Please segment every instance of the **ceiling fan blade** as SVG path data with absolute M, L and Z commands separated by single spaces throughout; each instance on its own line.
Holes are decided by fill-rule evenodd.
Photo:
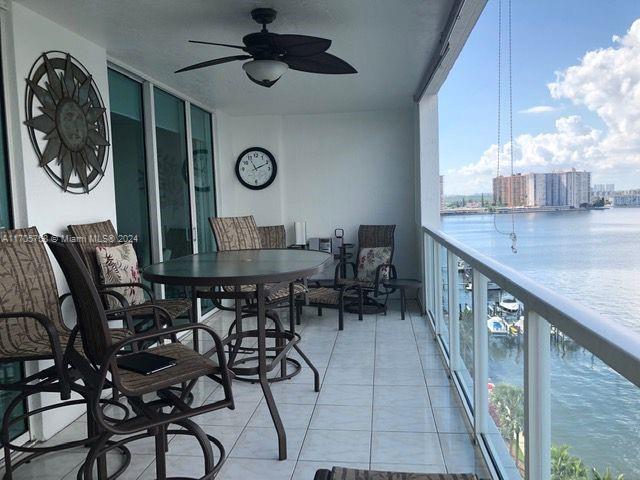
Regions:
M 176 71 L 175 73 L 179 73 L 191 70 L 207 67 L 211 66 L 225 63 L 237 60 L 241 60 L 253 58 L 249 55 L 238 55 L 234 56 L 224 57 L 202 62 L 185 67 Z
M 285 55 L 282 60 L 288 64 L 291 69 L 305 72 L 321 74 L 350 74 L 357 73 L 357 70 L 345 61 L 333 55 L 326 53 L 320 53 L 315 55 L 302 57 Z
M 234 45 L 221 43 L 209 42 L 205 41 L 189 40 L 189 43 L 203 44 L 207 45 L 222 46 L 231 48 L 235 48 L 243 50 L 245 50 L 245 47 L 240 45 Z
M 326 51 L 331 45 L 331 40 L 311 36 L 288 34 L 278 34 L 273 37 L 273 42 L 276 48 L 282 51 L 288 55 L 297 56 L 309 56 L 318 54 Z

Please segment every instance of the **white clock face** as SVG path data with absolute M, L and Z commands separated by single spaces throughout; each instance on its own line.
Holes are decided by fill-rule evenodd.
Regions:
M 248 150 L 240 158 L 237 167 L 237 172 L 242 182 L 250 188 L 258 188 L 266 186 L 272 181 L 275 174 L 276 167 L 273 161 L 267 153 L 257 150 Z

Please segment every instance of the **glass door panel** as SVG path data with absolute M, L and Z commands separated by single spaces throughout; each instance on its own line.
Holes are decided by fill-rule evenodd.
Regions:
M 215 243 L 208 219 L 216 216 L 216 206 L 214 172 L 211 114 L 197 107 L 191 105 L 191 132 L 194 169 L 194 183 L 196 210 L 196 222 L 198 234 L 198 252 L 215 252 Z M 202 300 L 202 314 L 206 313 L 214 307 L 210 300 Z
M 164 261 L 193 253 L 191 231 L 187 145 L 184 102 L 174 96 L 154 87 L 155 112 L 158 173 L 160 218 L 161 222 L 162 253 Z M 184 295 L 184 289 L 167 286 L 165 290 L 167 298 L 173 298 Z
M 0 229 L 8 229 L 13 227 L 11 211 L 11 204 L 10 187 L 8 167 L 8 157 L 6 149 L 6 139 L 4 110 L 4 106 L 0 98 Z M 21 361 L 12 363 L 6 363 L 0 366 L 0 383 L 13 383 L 21 381 L 24 376 L 24 365 Z M 0 392 L 0 415 L 4 414 L 7 406 L 16 397 L 16 392 L 6 391 Z M 28 426 L 26 421 L 14 423 L 10 428 L 10 437 L 12 440 L 27 432 Z M 24 402 L 19 407 L 15 408 L 12 418 L 15 418 L 23 414 L 26 410 L 26 403 Z
M 109 74 L 109 87 L 112 133 L 112 145 L 118 234 L 131 235 L 135 240 L 136 250 L 141 267 L 148 266 L 152 261 L 149 215 L 149 208 L 144 133 L 144 124 L 142 100 L 142 85 L 126 76 L 110 69 Z

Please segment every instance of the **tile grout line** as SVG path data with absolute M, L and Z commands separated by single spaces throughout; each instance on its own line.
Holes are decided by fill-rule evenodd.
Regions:
M 413 321 L 413 313 L 409 312 L 411 327 L 413 333 L 416 346 L 418 350 L 420 364 L 423 375 L 423 379 L 425 383 L 425 386 L 429 400 L 429 404 L 432 416 L 433 416 L 435 429 L 438 439 L 438 444 L 440 448 L 442 463 L 448 472 L 448 469 L 445 461 L 444 456 L 440 434 L 436 421 L 435 413 L 433 404 L 431 400 L 431 395 L 427 384 L 425 371 L 418 345 L 418 338 L 417 338 Z M 422 315 L 419 317 L 422 318 Z
M 375 319 L 374 337 L 373 342 L 374 346 L 373 357 L 373 368 L 372 387 L 371 410 L 371 429 L 370 436 L 369 459 L 369 471 L 372 467 L 373 454 L 374 428 L 374 402 L 376 386 L 375 378 L 377 359 L 376 361 L 377 339 L 377 333 L 379 316 L 377 313 Z
M 320 380 L 320 390 L 317 394 L 310 417 L 309 418 L 309 422 L 305 431 L 295 463 L 293 470 L 289 479 L 292 480 L 297 468 L 300 458 L 310 427 L 318 402 L 324 383 L 325 378 L 331 362 L 332 357 L 339 334 L 339 330 L 335 336 L 327 364 L 327 366 L 324 370 L 324 372 Z M 304 324 L 302 329 L 304 332 Z M 309 357 L 312 362 L 313 364 L 313 360 Z

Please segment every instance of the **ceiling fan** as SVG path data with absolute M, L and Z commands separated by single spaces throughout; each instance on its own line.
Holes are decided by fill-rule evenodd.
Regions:
M 255 8 L 251 13 L 253 20 L 262 25 L 262 31 L 255 33 L 251 33 L 243 37 L 244 46 L 192 40 L 190 42 L 195 43 L 228 47 L 242 50 L 247 54 L 230 56 L 201 62 L 178 70 L 175 73 L 188 71 L 239 60 L 249 60 L 242 66 L 250 80 L 264 87 L 270 87 L 276 83 L 287 69 L 320 74 L 352 74 L 357 72 L 352 66 L 343 60 L 326 52 L 331 44 L 331 40 L 304 35 L 284 34 L 279 34 L 267 31 L 266 26 L 275 20 L 277 13 L 274 9 L 266 8 Z

